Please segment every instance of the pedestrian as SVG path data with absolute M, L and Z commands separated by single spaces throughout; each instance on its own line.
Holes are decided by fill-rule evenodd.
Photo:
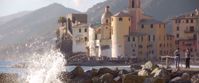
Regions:
M 185 62 L 186 68 L 190 68 L 190 50 L 188 49 L 186 49 L 185 56 Z
M 177 48 L 174 53 L 175 57 L 175 65 L 177 69 L 179 69 L 180 59 L 180 53 L 179 48 Z

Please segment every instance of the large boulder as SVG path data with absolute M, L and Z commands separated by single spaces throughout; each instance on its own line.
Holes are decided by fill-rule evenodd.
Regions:
M 190 77 L 188 73 L 183 73 L 181 77 L 176 77 L 172 79 L 169 83 L 192 83 L 190 79 Z
M 122 83 L 143 83 L 146 78 L 146 76 L 140 76 L 129 74 L 127 74 L 123 76 Z
M 80 77 L 84 75 L 84 71 L 82 67 L 81 66 L 77 66 L 75 69 L 70 72 L 70 76 L 69 77 L 71 78 Z
M 100 68 L 98 71 L 98 76 L 105 75 L 103 74 L 109 73 L 113 75 L 113 77 L 116 77 L 118 73 L 117 71 L 114 71 L 108 68 Z
M 113 76 L 112 74 L 108 73 L 105 74 L 100 77 L 100 79 L 101 83 L 114 83 Z
M 85 75 L 91 78 L 97 76 L 98 72 L 98 70 L 96 69 L 91 69 L 93 70 L 89 70 L 85 72 Z

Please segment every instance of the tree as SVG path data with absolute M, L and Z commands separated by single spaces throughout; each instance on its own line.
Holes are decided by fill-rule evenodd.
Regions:
M 63 24 L 67 22 L 65 17 L 61 16 L 60 18 L 59 16 L 58 23 L 61 23 L 62 26 L 65 25 Z

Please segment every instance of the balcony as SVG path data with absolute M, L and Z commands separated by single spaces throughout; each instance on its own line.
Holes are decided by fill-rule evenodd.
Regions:
M 194 33 L 196 31 L 194 30 L 187 29 L 183 31 L 186 33 Z

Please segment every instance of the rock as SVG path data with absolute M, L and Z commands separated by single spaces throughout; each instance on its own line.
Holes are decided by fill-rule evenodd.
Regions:
M 113 81 L 113 75 L 109 73 L 107 73 L 105 74 L 100 77 L 101 83 L 113 83 L 114 79 Z
M 143 83 L 146 77 L 147 76 L 140 76 L 129 74 L 125 74 L 127 75 L 124 75 L 122 79 L 122 83 Z
M 109 73 L 113 75 L 113 77 L 116 77 L 118 73 L 117 71 L 114 71 L 108 68 L 100 68 L 98 72 L 98 76 L 100 76 L 104 74 Z
M 163 68 L 155 68 L 151 73 L 152 76 L 155 77 L 166 79 L 169 79 L 170 77 L 170 73 L 172 73 Z
M 182 78 L 184 80 L 190 80 L 190 75 L 187 73 L 183 73 Z
M 82 67 L 78 66 L 76 68 L 70 72 L 70 76 L 69 77 L 71 78 L 80 77 L 84 75 L 84 71 Z
M 175 83 L 181 80 L 183 78 L 179 77 L 176 77 L 172 79 L 169 83 Z
M 146 62 L 143 66 L 142 64 L 142 69 L 146 69 L 153 70 L 156 66 L 150 61 Z
M 85 75 L 92 78 L 93 77 L 97 76 L 98 72 L 98 70 L 96 69 L 91 69 L 93 70 L 89 70 L 85 72 Z
M 193 75 L 191 79 L 192 83 L 199 83 L 199 74 L 194 74 L 196 75 Z
M 123 69 L 124 70 L 120 70 L 118 74 L 121 75 L 130 73 L 128 71 Z
M 149 76 L 149 73 L 144 69 L 143 69 L 138 72 L 138 76 Z
M 117 83 L 122 83 L 122 77 L 120 76 L 118 76 L 114 78 L 114 81 Z
M 100 79 L 98 77 L 94 77 L 93 79 L 92 77 L 92 83 L 101 83 Z
M 166 83 L 168 82 L 164 79 L 156 78 L 154 81 L 154 83 Z
M 131 65 L 130 69 L 131 67 L 131 70 L 138 70 L 143 68 L 139 65 L 133 64 L 135 65 Z
M 180 77 L 176 77 L 172 79 L 169 83 L 192 83 L 190 79 L 190 77 L 188 73 L 182 73 L 184 74 Z
M 17 75 L 18 74 L 11 74 L 5 73 L 1 73 L 0 76 L 0 83 L 19 83 L 19 79 Z

